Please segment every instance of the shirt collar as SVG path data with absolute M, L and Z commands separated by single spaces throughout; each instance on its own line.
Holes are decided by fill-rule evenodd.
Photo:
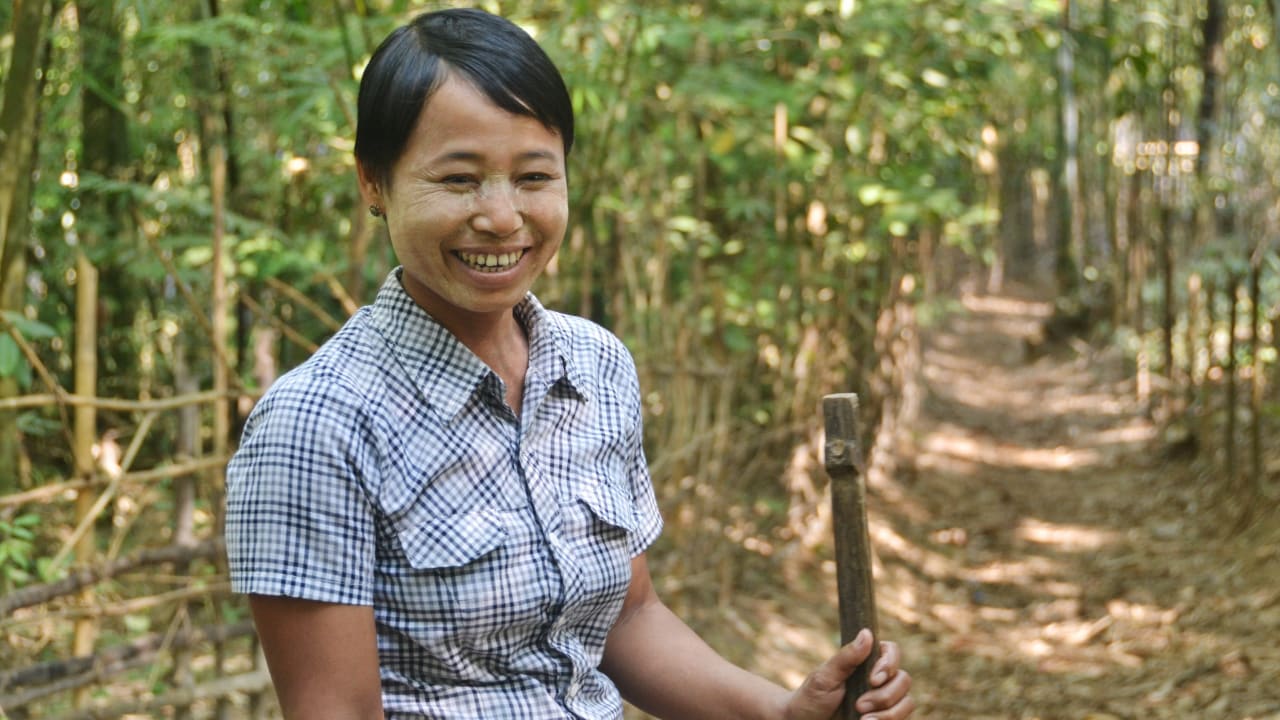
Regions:
M 392 354 L 422 393 L 424 398 L 448 420 L 455 418 L 479 388 L 493 373 L 483 361 L 415 302 L 404 289 L 400 281 L 401 269 L 396 267 L 387 277 L 377 295 L 371 310 L 372 325 L 390 345 Z M 529 293 L 515 308 L 515 315 L 528 334 L 530 346 L 529 371 L 525 382 L 541 380 L 549 387 L 565 381 L 579 397 L 587 399 L 585 377 L 574 362 L 569 336 L 560 318 L 543 307 L 533 294 Z
M 539 379 L 547 383 L 548 388 L 562 381 L 583 400 L 588 400 L 586 377 L 580 363 L 575 363 L 571 337 L 561 316 L 546 310 L 533 294 L 529 293 L 514 309 L 517 320 L 524 327 L 530 343 L 530 361 L 526 383 Z

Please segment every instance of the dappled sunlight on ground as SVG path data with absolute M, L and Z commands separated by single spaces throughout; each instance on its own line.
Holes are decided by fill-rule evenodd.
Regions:
M 1258 626 L 1271 641 L 1222 625 L 1223 612 L 1239 614 L 1249 606 L 1230 589 L 1242 577 L 1213 544 L 1198 541 L 1196 484 L 1181 467 L 1166 467 L 1158 446 L 1159 434 L 1134 400 L 1133 387 L 1115 353 L 1076 344 L 1032 357 L 1026 344 L 1052 310 L 1047 304 L 1016 299 L 969 296 L 962 302 L 968 313 L 938 322 L 927 337 L 922 378 L 928 392 L 922 416 L 902 433 L 899 451 L 901 470 L 888 485 L 924 506 L 924 524 L 898 516 L 886 497 L 871 530 L 880 561 L 878 579 L 882 613 L 908 650 L 925 718 L 1163 718 L 1280 719 L 1280 697 L 1268 690 L 1280 685 L 1280 589 L 1255 591 L 1250 602 L 1264 609 Z
M 867 468 L 868 501 L 881 634 L 900 643 L 915 681 L 918 720 L 1167 720 L 1195 717 L 1216 720 L 1280 720 L 1280 542 L 1223 541 L 1224 529 L 1214 526 L 1210 478 L 1194 476 L 1196 465 L 1166 459 L 1157 429 L 1134 398 L 1133 384 L 1114 351 L 1067 344 L 1030 357 L 1025 344 L 1052 311 L 1046 302 L 969 296 L 956 316 L 939 320 L 924 336 L 920 416 L 903 419 L 891 461 Z M 820 462 L 821 440 L 817 434 L 795 449 L 783 481 L 794 499 L 785 528 L 774 532 L 773 574 L 749 582 L 749 597 L 730 597 L 714 626 L 725 631 L 712 642 L 767 676 L 794 687 L 838 645 L 835 568 L 830 558 L 830 500 Z
M 985 442 L 945 427 L 941 432 L 936 433 L 925 439 L 920 448 L 919 462 L 926 466 L 946 464 L 933 459 L 932 455 L 941 455 L 970 463 L 970 467 L 990 466 L 1047 470 L 1068 470 L 1096 464 L 1100 457 L 1095 450 L 1063 447 L 1045 448 L 1028 448 L 1010 444 Z
M 1011 316 L 1015 319 L 1030 322 L 1042 322 L 1053 313 L 1053 303 L 1041 300 L 1020 299 L 1014 297 L 966 293 L 961 299 L 961 304 L 972 313 L 993 316 Z
M 1058 550 L 1072 552 L 1093 551 L 1115 543 L 1122 538 L 1122 534 L 1117 531 L 1088 526 L 1047 522 L 1032 518 L 1024 518 L 1015 532 L 1016 538 L 1043 545 L 1051 546 Z

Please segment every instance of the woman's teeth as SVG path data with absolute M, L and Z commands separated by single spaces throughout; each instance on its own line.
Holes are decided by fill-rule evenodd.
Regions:
M 515 265 L 523 255 L 524 251 L 518 251 L 500 254 L 471 253 L 458 251 L 457 255 L 465 263 L 474 269 L 484 272 L 500 272 L 508 269 Z

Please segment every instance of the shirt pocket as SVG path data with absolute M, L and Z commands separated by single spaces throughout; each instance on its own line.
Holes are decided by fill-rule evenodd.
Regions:
M 570 502 L 583 504 L 596 520 L 613 529 L 629 533 L 635 532 L 637 528 L 635 505 L 630 496 L 603 480 L 589 480 L 579 479 L 572 482 Z
M 564 537 L 572 561 L 566 564 L 566 588 L 571 610 L 590 614 L 609 607 L 613 613 L 620 604 L 630 583 L 631 539 L 638 526 L 635 508 L 630 496 L 603 479 L 584 479 L 572 480 L 562 508 Z
M 432 514 L 426 506 L 420 506 L 391 523 L 399 552 L 380 565 L 387 613 L 386 622 L 424 648 L 431 657 L 422 661 L 443 664 L 431 666 L 433 672 L 449 678 L 453 672 L 441 658 L 457 657 L 457 653 L 485 653 L 495 631 L 536 625 L 542 621 L 543 601 L 548 592 L 529 543 L 515 514 L 489 508 L 446 515 Z
M 407 513 L 395 523 L 395 530 L 409 566 L 416 570 L 431 570 L 462 567 L 492 553 L 507 541 L 508 532 L 498 513 L 487 509 L 444 516 L 432 516 L 428 513 L 416 512 Z

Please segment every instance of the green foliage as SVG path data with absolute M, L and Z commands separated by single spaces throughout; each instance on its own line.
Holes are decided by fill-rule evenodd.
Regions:
M 30 582 L 36 570 L 36 535 L 34 530 L 42 521 L 39 515 L 29 513 L 18 515 L 10 519 L 0 518 L 0 584 L 7 592 L 13 588 Z
M 28 360 L 24 357 L 16 340 L 9 333 L 0 334 L 0 378 L 14 378 L 23 390 L 31 388 L 33 370 Z M 48 340 L 56 336 L 56 332 L 49 326 L 29 319 L 13 311 L 0 311 L 4 319 L 4 324 L 12 328 L 26 341 Z

